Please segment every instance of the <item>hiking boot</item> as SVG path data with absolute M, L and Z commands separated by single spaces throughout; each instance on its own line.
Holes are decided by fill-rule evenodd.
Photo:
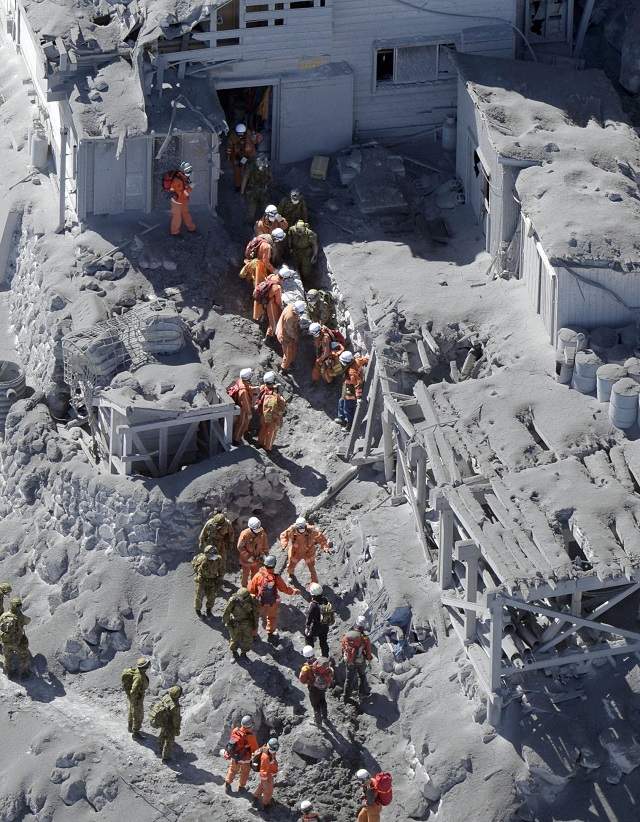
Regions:
M 271 633 L 267 635 L 267 639 L 268 643 L 274 646 L 278 646 L 278 635 L 275 633 Z
M 231 652 L 232 657 L 232 661 L 237 662 L 239 657 L 239 653 L 237 649 L 232 649 Z
M 139 731 L 132 731 L 131 734 L 133 739 L 138 740 L 139 740 L 143 739 L 144 735 Z
M 228 795 L 233 793 L 232 787 L 229 783 L 225 782 L 225 786 L 224 788 L 225 794 L 227 794 Z
M 209 618 L 212 616 L 212 610 L 211 608 L 207 608 L 206 611 L 206 617 Z
M 202 611 L 198 609 L 195 609 L 195 611 L 196 615 L 200 618 L 202 618 Z

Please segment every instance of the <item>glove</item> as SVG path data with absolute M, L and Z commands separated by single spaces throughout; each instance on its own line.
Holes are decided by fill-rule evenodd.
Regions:
M 247 164 L 248 160 L 246 157 L 242 157 L 240 161 L 240 164 L 244 166 L 245 165 Z

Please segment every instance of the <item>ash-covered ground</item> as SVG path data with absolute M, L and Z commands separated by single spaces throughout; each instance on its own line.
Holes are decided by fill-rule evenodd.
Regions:
M 50 208 L 53 191 L 45 177 L 7 189 L 26 175 L 24 101 L 17 60 L 3 50 L 0 160 L 5 168 L 3 206 L 25 210 L 22 240 L 18 234 L 6 294 L 14 315 L 2 327 L 7 356 L 16 345 L 35 393 L 12 408 L 0 454 L 0 574 L 24 600 L 35 673 L 21 684 L 0 675 L 0 821 L 73 822 L 77 820 L 249 820 L 259 818 L 247 799 L 222 791 L 226 763 L 219 755 L 233 723 L 247 712 L 253 716 L 261 743 L 274 731 L 282 740 L 273 820 L 297 820 L 299 801 L 311 798 L 326 822 L 355 820 L 359 799 L 353 773 L 360 767 L 389 770 L 394 778 L 394 803 L 383 818 L 434 822 L 532 820 L 637 820 L 640 750 L 639 675 L 632 662 L 604 663 L 566 674 L 522 678 L 498 735 L 489 727 L 478 684 L 454 633 L 443 633 L 438 590 L 429 575 L 407 504 L 395 508 L 380 471 L 367 467 L 313 518 L 335 544 L 334 554 L 321 558 L 317 569 L 339 616 L 329 642 L 337 658 L 339 637 L 359 613 L 366 613 L 374 627 L 373 696 L 357 711 L 329 695 L 330 728 L 320 732 L 310 720 L 305 690 L 295 678 L 302 662 L 304 591 L 284 603 L 279 647 L 266 644 L 263 631 L 246 663 L 233 663 L 221 623 L 222 598 L 208 623 L 194 616 L 191 564 L 198 528 L 218 503 L 228 509 L 238 532 L 250 514 L 260 515 L 272 545 L 297 514 L 312 506 L 347 466 L 337 456 L 346 436 L 333 422 L 337 388 L 311 385 L 311 346 L 305 342 L 293 375 L 283 378 L 289 409 L 275 451 L 267 456 L 250 445 L 158 481 L 101 476 L 80 443 L 57 423 L 45 402 L 58 401 L 46 338 L 59 332 L 83 294 L 92 293 L 105 311 L 122 310 L 151 295 L 173 299 L 192 334 L 197 362 L 210 369 L 217 386 L 226 386 L 243 366 L 278 370 L 280 358 L 250 319 L 250 290 L 237 276 L 249 230 L 237 196 L 224 190 L 218 218 L 196 213 L 200 235 L 177 243 L 166 236 L 167 214 L 151 215 L 161 228 L 143 236 L 144 226 L 121 220 L 97 221 L 84 232 L 55 233 Z M 426 239 L 421 219 L 384 220 L 362 217 L 349 190 L 340 186 L 334 172 L 327 183 L 310 183 L 306 167 L 293 167 L 277 181 L 282 191 L 301 184 L 311 207 L 324 249 L 316 284 L 338 288 L 357 332 L 369 311 L 391 337 L 428 321 L 444 347 L 470 331 L 485 341 L 487 369 L 449 400 L 462 418 L 487 401 L 498 429 L 510 425 L 520 409 L 514 395 L 528 404 L 550 392 L 544 412 L 564 422 L 552 427 L 559 454 L 571 450 L 578 435 L 608 439 L 595 399 L 571 396 L 569 413 L 560 394 L 551 391 L 554 358 L 518 281 L 490 280 L 479 231 L 464 207 L 446 210 L 451 237 L 446 246 Z M 161 764 L 148 722 L 141 743 L 129 736 L 119 674 L 142 653 L 151 656 L 149 706 L 158 693 L 178 682 L 184 689 L 182 731 L 173 763 Z M 420 654 L 395 667 L 375 630 L 395 606 L 411 604 L 416 625 L 430 626 Z M 123 248 L 120 278 L 98 278 L 86 263 L 136 235 L 138 239 Z M 433 190 L 432 173 L 408 162 L 407 193 Z M 420 147 L 406 143 L 395 150 L 424 161 Z M 230 572 L 224 587 L 225 598 L 238 586 L 238 572 Z M 450 160 L 438 156 L 446 180 Z

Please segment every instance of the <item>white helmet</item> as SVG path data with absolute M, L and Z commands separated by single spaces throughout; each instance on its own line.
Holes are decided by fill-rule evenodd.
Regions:
M 356 774 L 356 778 L 361 781 L 365 781 L 369 779 L 370 779 L 370 775 L 368 771 L 365 769 L 359 769 Z
M 354 356 L 351 351 L 343 351 L 339 356 L 340 362 L 344 365 L 348 365 L 353 362 Z
M 266 555 L 268 556 L 265 556 L 263 561 L 263 565 L 268 568 L 274 568 L 276 565 L 276 561 L 277 563 L 276 557 L 275 557 L 271 555 Z
M 241 123 L 239 123 L 235 126 L 235 130 L 236 134 L 241 135 L 245 134 L 247 132 L 247 128 L 245 124 Z
M 280 267 L 279 272 L 280 276 L 284 279 L 291 277 L 295 272 L 291 269 L 285 264 Z
M 252 368 L 245 368 L 241 369 L 240 374 L 240 379 L 245 380 L 249 380 L 253 377 L 253 372 Z
M 367 625 L 367 621 L 364 615 L 361 615 L 357 617 L 356 622 L 356 626 L 359 628 L 365 628 Z
M 277 738 L 273 737 L 269 739 L 267 743 L 268 747 L 271 751 L 278 751 L 279 747 L 279 742 Z
M 245 727 L 250 728 L 253 726 L 253 721 L 251 716 L 247 715 L 246 715 L 242 717 L 241 722 L 241 726 Z
M 301 301 L 296 301 L 293 305 L 294 312 L 299 315 L 303 315 L 306 311 L 307 306 L 305 302 Z
M 307 645 L 303 647 L 302 653 L 305 659 L 309 659 L 314 657 L 315 655 L 314 649 L 311 645 Z
M 307 522 L 305 518 L 303 517 L 298 517 L 295 522 L 295 525 L 296 529 L 300 530 L 304 530 L 307 526 Z
M 273 218 L 273 217 L 277 216 L 278 211 L 276 206 L 272 204 L 268 204 L 264 210 L 264 214 L 268 216 Z
M 192 166 L 189 162 L 185 161 L 184 161 L 180 163 L 180 170 L 189 177 L 192 173 Z
M 300 810 L 305 813 L 312 810 L 313 808 L 312 802 L 308 800 L 303 800 L 300 804 Z
M 284 230 L 280 228 L 275 228 L 271 233 L 272 238 L 276 242 L 281 242 L 285 239 L 286 235 Z
M 275 383 L 276 380 L 276 376 L 275 372 L 271 371 L 266 371 L 263 377 L 263 382 L 266 384 L 271 384 Z
M 321 324 L 313 321 L 310 325 L 308 330 L 311 336 L 316 337 L 320 336 L 321 330 Z
M 311 595 L 313 597 L 322 595 L 323 591 L 322 586 L 318 583 L 313 582 L 309 587 L 309 592 Z
M 256 517 L 251 517 L 248 521 L 248 526 L 254 533 L 258 533 L 262 529 L 262 525 L 260 519 Z

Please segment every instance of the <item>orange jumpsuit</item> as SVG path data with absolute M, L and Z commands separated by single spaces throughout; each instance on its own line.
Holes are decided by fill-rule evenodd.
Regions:
M 235 384 L 240 388 L 234 399 L 235 404 L 240 408 L 240 414 L 234 418 L 233 433 L 233 439 L 234 443 L 238 443 L 242 441 L 249 429 L 251 423 L 253 410 L 253 390 L 250 383 L 239 378 Z
M 282 369 L 287 370 L 293 366 L 297 353 L 298 342 L 300 330 L 299 319 L 292 305 L 288 305 L 283 311 L 278 322 L 276 329 L 276 336 L 282 347 L 283 352 Z
M 260 755 L 260 769 L 259 773 L 260 781 L 254 793 L 254 799 L 262 799 L 263 807 L 268 807 L 271 803 L 273 793 L 275 776 L 278 772 L 278 764 L 276 754 L 264 746 Z
M 230 762 L 225 779 L 226 784 L 232 785 L 238 772 L 239 774 L 239 788 L 245 788 L 251 771 L 251 756 L 259 747 L 256 736 L 250 731 L 241 726 L 232 730 L 232 737 L 240 738 L 240 742 L 244 742 L 244 748 L 241 752 L 237 760 L 231 758 L 225 751 L 225 757 L 230 759 Z
M 247 587 L 250 593 L 259 600 L 259 590 L 263 579 L 275 588 L 275 601 L 270 604 L 260 604 L 260 612 L 262 624 L 269 635 L 275 633 L 277 629 L 278 615 L 280 603 L 278 592 L 286 593 L 291 596 L 297 592 L 285 583 L 282 579 L 280 575 L 263 566 L 258 571 L 250 581 Z
M 263 384 L 260 388 L 259 396 L 256 407 L 260 415 L 260 427 L 258 435 L 258 444 L 268 452 L 272 449 L 276 436 L 282 424 L 282 420 L 286 409 L 286 403 L 284 399 L 275 389 L 270 386 Z M 266 397 L 276 394 L 278 398 L 278 407 L 276 415 L 271 422 L 265 422 L 263 415 L 263 404 Z
M 275 336 L 278 321 L 282 312 L 282 279 L 278 272 L 265 276 L 256 282 L 256 286 L 265 280 L 270 281 L 270 286 L 266 306 L 254 299 L 254 319 L 260 320 L 266 310 L 268 325 L 266 333 L 267 337 Z
M 192 188 L 182 180 L 177 174 L 171 182 L 170 191 L 172 193 L 171 202 L 171 213 L 170 234 L 177 237 L 180 233 L 183 221 L 189 232 L 196 232 L 196 226 L 192 219 L 189 209 L 189 200 Z
M 237 135 L 234 131 L 230 134 L 227 144 L 227 156 L 233 166 L 235 187 L 238 191 L 241 186 L 243 173 L 244 169 L 248 167 L 249 163 L 256 155 L 256 147 L 262 139 L 261 135 L 251 131 L 247 131 L 244 135 Z M 244 164 L 240 161 L 245 157 L 248 162 Z
M 255 258 L 261 261 L 265 266 L 267 272 L 271 274 L 276 272 L 276 268 L 273 264 L 273 253 L 274 241 L 270 234 L 265 234 L 259 235 L 261 241 L 256 252 Z
M 330 331 L 326 326 L 322 326 L 320 334 L 315 340 L 316 358 L 312 371 L 312 381 L 317 382 L 321 376 L 326 383 L 331 383 L 336 375 L 332 372 L 332 368 L 338 360 L 339 356 L 344 350 L 344 346 L 339 344 L 337 348 L 332 348 L 333 339 Z
M 246 528 L 240 533 L 237 545 L 238 554 L 242 573 L 241 582 L 242 587 L 247 587 L 250 578 L 254 576 L 260 568 L 262 560 L 267 553 L 269 548 L 266 533 L 264 529 L 256 534 L 250 528 Z
M 327 538 L 320 530 L 308 524 L 302 533 L 293 524 L 280 534 L 280 542 L 282 547 L 288 551 L 288 562 L 287 571 L 290 577 L 294 575 L 296 567 L 300 561 L 305 561 L 311 577 L 311 582 L 319 582 L 315 567 L 317 548 L 329 553 L 330 549 Z
M 243 279 L 252 281 L 254 290 L 260 283 L 266 279 L 267 273 L 266 267 L 263 261 L 259 259 L 247 260 L 241 270 L 239 276 Z M 264 308 L 262 304 L 254 300 L 253 305 L 253 320 L 258 321 L 264 316 Z
M 368 785 L 363 787 L 362 807 L 357 817 L 357 822 L 380 822 L 382 806 L 376 801 L 377 797 L 377 793 L 370 781 Z
M 269 234 L 277 228 L 280 228 L 286 232 L 289 226 L 287 220 L 281 216 L 276 219 L 270 220 L 265 216 L 264 216 L 255 223 L 255 232 L 256 236 L 263 234 Z

